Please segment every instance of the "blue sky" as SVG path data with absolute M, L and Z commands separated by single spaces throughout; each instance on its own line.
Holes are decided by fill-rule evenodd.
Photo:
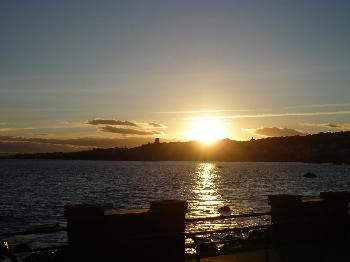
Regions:
M 225 130 L 225 136 L 234 139 L 247 139 L 252 136 L 259 137 L 286 132 L 285 128 L 301 133 L 348 130 L 350 125 L 350 54 L 349 50 L 350 42 L 350 3 L 346 1 L 66 1 L 12 1 L 0 2 L 0 124 L 1 152 L 16 151 L 24 144 L 29 148 L 33 142 L 38 149 L 42 143 L 54 147 L 68 142 L 70 149 L 78 147 L 72 139 L 83 139 L 98 140 L 94 146 L 123 145 L 130 146 L 145 142 L 156 136 L 171 140 L 186 140 L 189 132 L 199 117 L 209 117 L 218 119 Z M 93 125 L 87 123 L 94 119 L 128 121 L 137 123 L 138 134 L 119 129 L 131 129 L 126 125 L 112 125 L 113 129 L 107 128 L 105 124 Z M 61 144 L 51 141 L 55 139 L 62 139 Z M 158 123 L 158 128 L 148 123 Z

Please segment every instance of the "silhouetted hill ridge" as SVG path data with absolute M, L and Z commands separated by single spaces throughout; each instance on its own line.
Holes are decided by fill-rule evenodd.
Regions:
M 350 163 L 350 132 L 338 132 L 334 133 L 322 133 L 304 136 L 279 137 L 275 137 L 246 141 L 238 141 L 226 139 L 219 141 L 213 145 L 207 146 L 195 141 L 185 142 L 174 142 L 154 144 L 146 144 L 138 147 L 128 148 L 95 149 L 86 151 L 67 153 L 58 152 L 54 153 L 22 154 L 18 154 L 7 158 L 24 159 L 51 159 L 110 160 L 133 161 L 193 161 L 197 160 L 202 161 L 240 161 L 307 162 L 317 162 Z

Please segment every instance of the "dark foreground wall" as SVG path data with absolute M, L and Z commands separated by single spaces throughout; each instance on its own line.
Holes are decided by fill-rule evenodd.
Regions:
M 168 200 L 151 202 L 150 209 L 105 212 L 101 207 L 89 205 L 81 205 L 67 206 L 65 210 L 68 226 L 69 257 L 74 261 L 175 261 L 184 261 L 184 255 L 185 243 L 184 239 L 185 223 L 185 215 L 187 211 L 187 202 L 183 201 Z
M 269 203 L 271 206 L 271 226 L 272 238 L 274 244 L 295 243 L 309 242 L 313 243 L 317 243 L 321 242 L 329 245 L 347 242 L 349 234 L 349 217 L 348 215 L 350 195 L 348 192 L 321 192 L 319 198 L 306 199 L 299 195 L 277 195 L 269 196 Z

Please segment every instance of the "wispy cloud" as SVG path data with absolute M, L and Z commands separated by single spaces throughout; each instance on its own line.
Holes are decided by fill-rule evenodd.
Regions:
M 231 119 L 252 118 L 264 118 L 279 117 L 300 116 L 317 116 L 338 115 L 346 115 L 350 114 L 350 110 L 346 110 L 348 111 L 335 111 L 307 112 L 296 112 L 276 113 L 252 114 L 233 115 L 217 116 L 196 116 L 183 118 L 184 120 L 203 119 Z
M 87 148 L 96 147 L 101 147 L 106 148 L 130 144 L 130 142 L 135 141 L 135 145 L 140 142 L 149 141 L 149 138 L 140 137 L 140 138 L 135 137 L 129 138 L 117 138 L 105 137 L 107 138 L 99 137 L 93 137 L 71 138 L 64 139 L 52 138 L 46 138 L 30 137 L 8 136 L 0 136 L 0 143 L 11 142 L 27 142 L 44 144 L 61 145 L 66 145 L 80 147 L 89 147 Z
M 102 126 L 104 127 L 100 127 L 99 130 L 116 134 L 125 135 L 141 135 L 139 136 L 151 135 L 162 134 L 158 131 L 149 131 L 133 129 L 125 128 L 119 128 L 111 126 Z
M 197 114 L 210 113 L 214 113 L 231 112 L 240 112 L 249 111 L 247 110 L 233 109 L 229 109 L 227 110 L 193 110 L 175 111 L 171 111 L 155 112 L 153 113 L 162 114 Z
M 138 122 L 125 120 L 103 119 L 93 119 L 95 120 L 90 120 L 85 123 L 87 124 L 97 126 L 99 131 L 107 132 L 120 135 L 124 137 L 127 136 L 145 136 L 162 135 L 164 134 L 156 129 L 165 128 L 167 126 L 154 122 Z
M 317 127 L 331 129 L 346 130 L 350 130 L 350 123 L 332 123 L 328 122 L 330 123 L 300 123 L 300 125 L 313 127 Z
M 115 138 L 89 137 L 75 138 L 63 139 L 47 138 L 29 137 L 7 136 L 0 136 L 0 154 L 28 153 L 45 152 L 67 152 L 91 149 L 96 147 L 101 148 L 124 147 L 132 147 L 149 142 L 153 141 L 154 138 L 151 136 L 146 137 L 146 136 Z
M 154 128 L 166 128 L 166 126 L 158 123 L 153 122 L 149 122 L 151 123 L 148 123 L 148 125 Z
M 119 126 L 130 126 L 137 127 L 139 126 L 135 123 L 130 121 L 125 121 L 109 119 L 93 119 L 95 120 L 90 120 L 86 122 L 87 124 L 94 125 L 102 125 Z
M 350 106 L 350 103 L 335 103 L 331 104 L 321 104 L 305 105 L 301 105 L 291 106 L 285 107 L 285 109 L 289 109 L 304 108 L 319 108 L 336 107 L 346 107 Z
M 36 130 L 41 128 L 35 127 L 7 127 L 5 128 L 0 128 L 0 132 L 13 132 L 17 131 L 32 130 Z
M 24 142 L 39 143 L 44 144 L 65 145 L 87 147 L 96 146 L 96 141 L 100 141 L 100 139 L 99 138 L 95 138 L 91 139 L 92 138 L 66 139 L 42 138 L 34 137 L 30 137 L 10 136 L 0 136 L 0 142 Z
M 273 137 L 290 136 L 303 135 L 307 135 L 308 133 L 299 130 L 287 128 L 273 127 L 260 127 L 262 128 L 250 129 L 244 129 L 242 130 L 247 131 L 254 135 L 265 137 Z
M 21 131 L 32 130 L 36 130 L 65 129 L 85 128 L 87 127 L 86 123 L 76 122 L 60 121 L 49 125 L 44 125 L 34 126 L 36 125 L 30 126 L 21 126 L 17 127 L 11 126 L 7 126 L 7 124 L 4 124 L 5 127 L 0 127 L 0 132 L 12 132 Z
M 0 140 L 0 155 L 10 155 L 18 153 L 35 153 L 58 152 L 68 152 L 84 150 L 85 149 L 89 149 L 86 147 L 75 146 L 67 145 L 49 144 L 45 143 L 29 142 L 25 141 L 23 142 L 15 141 L 1 142 Z

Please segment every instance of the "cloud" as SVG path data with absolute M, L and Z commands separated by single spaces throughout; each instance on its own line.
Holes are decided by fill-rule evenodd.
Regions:
M 12 132 L 17 131 L 32 130 L 36 130 L 41 128 L 35 127 L 8 127 L 6 128 L 0 128 L 0 132 Z
M 62 145 L 50 144 L 31 142 L 22 142 L 18 141 L 8 142 L 4 142 L 0 141 L 0 155 L 9 155 L 19 153 L 34 153 L 55 152 L 69 152 L 80 151 L 88 148 L 83 147 L 67 145 Z
M 346 107 L 350 106 L 350 103 L 339 103 L 337 104 L 319 104 L 305 105 L 301 105 L 291 106 L 285 107 L 286 109 L 301 108 L 316 108 L 333 107 Z
M 0 132 L 8 132 L 27 131 L 44 130 L 48 130 L 67 129 L 86 128 L 87 128 L 86 123 L 84 124 L 80 122 L 73 122 L 61 121 L 57 123 L 52 124 L 54 125 L 39 126 L 35 126 L 15 127 L 8 126 L 4 127 L 0 127 Z
M 169 111 L 159 112 L 155 112 L 153 113 L 160 114 L 195 114 L 212 113 L 229 112 L 238 112 L 249 111 L 245 109 L 228 109 L 226 110 L 194 110 L 176 111 Z
M 139 127 L 136 123 L 129 121 L 125 121 L 109 119 L 93 119 L 95 120 L 90 120 L 86 122 L 87 124 L 94 125 L 103 125 L 116 126 L 128 126 Z
M 0 136 L 0 142 L 26 142 L 44 144 L 62 145 L 66 145 L 78 147 L 88 147 L 86 148 L 98 147 L 107 148 L 119 146 L 127 146 L 131 145 L 133 146 L 141 143 L 150 141 L 151 138 L 147 137 L 137 138 L 134 137 L 130 138 L 113 138 L 93 137 L 71 138 L 66 139 L 50 138 L 30 137 L 8 136 Z M 129 141 L 126 143 L 124 142 Z
M 327 123 L 323 125 L 326 127 L 333 128 L 342 128 L 342 126 L 337 124 L 331 123 Z
M 85 123 L 97 126 L 98 130 L 115 134 L 118 134 L 124 137 L 127 136 L 144 136 L 163 135 L 163 133 L 154 129 L 165 128 L 167 126 L 154 122 L 139 122 L 125 121 L 109 119 L 93 119 L 95 120 L 90 120 Z
M 64 145 L 86 147 L 96 146 L 98 145 L 97 141 L 100 139 L 96 138 L 90 139 L 91 138 L 63 139 L 47 138 L 29 137 L 9 136 L 0 136 L 0 142 L 25 142 L 36 143 L 45 144 Z
M 133 147 L 150 142 L 153 142 L 154 137 L 150 136 L 125 137 L 121 138 L 88 137 L 64 139 L 47 138 L 29 137 L 3 136 L 0 136 L 0 154 L 5 155 L 20 153 L 28 153 L 51 152 L 68 152 L 86 150 L 94 148 L 102 148 L 125 147 Z M 168 140 L 162 139 L 165 141 L 170 141 Z
M 274 137 L 289 136 L 304 135 L 308 135 L 305 132 L 294 129 L 285 128 L 273 127 L 261 127 L 263 128 L 251 129 L 244 129 L 255 135 L 266 137 Z
M 319 116 L 340 115 L 346 115 L 350 114 L 350 110 L 346 110 L 348 111 L 332 111 L 312 112 L 299 112 L 281 113 L 277 113 L 257 114 L 250 114 L 236 115 L 216 116 L 204 117 L 200 116 L 196 117 L 192 117 L 182 118 L 185 120 L 204 119 L 202 118 L 209 119 L 232 119 L 253 118 L 265 118 L 278 117 L 299 116 Z
M 164 125 L 152 122 L 148 123 L 149 126 L 156 128 L 166 128 L 166 126 Z
M 301 125 L 306 126 L 315 127 L 319 127 L 323 128 L 332 129 L 346 130 L 350 129 L 350 123 L 334 123 L 328 122 L 330 123 L 301 123 Z
M 106 132 L 107 132 L 124 135 L 136 135 L 140 136 L 151 135 L 161 134 L 161 132 L 157 131 L 147 130 L 143 130 L 124 128 L 119 128 L 111 126 L 103 126 L 105 127 L 100 127 L 99 130 Z

